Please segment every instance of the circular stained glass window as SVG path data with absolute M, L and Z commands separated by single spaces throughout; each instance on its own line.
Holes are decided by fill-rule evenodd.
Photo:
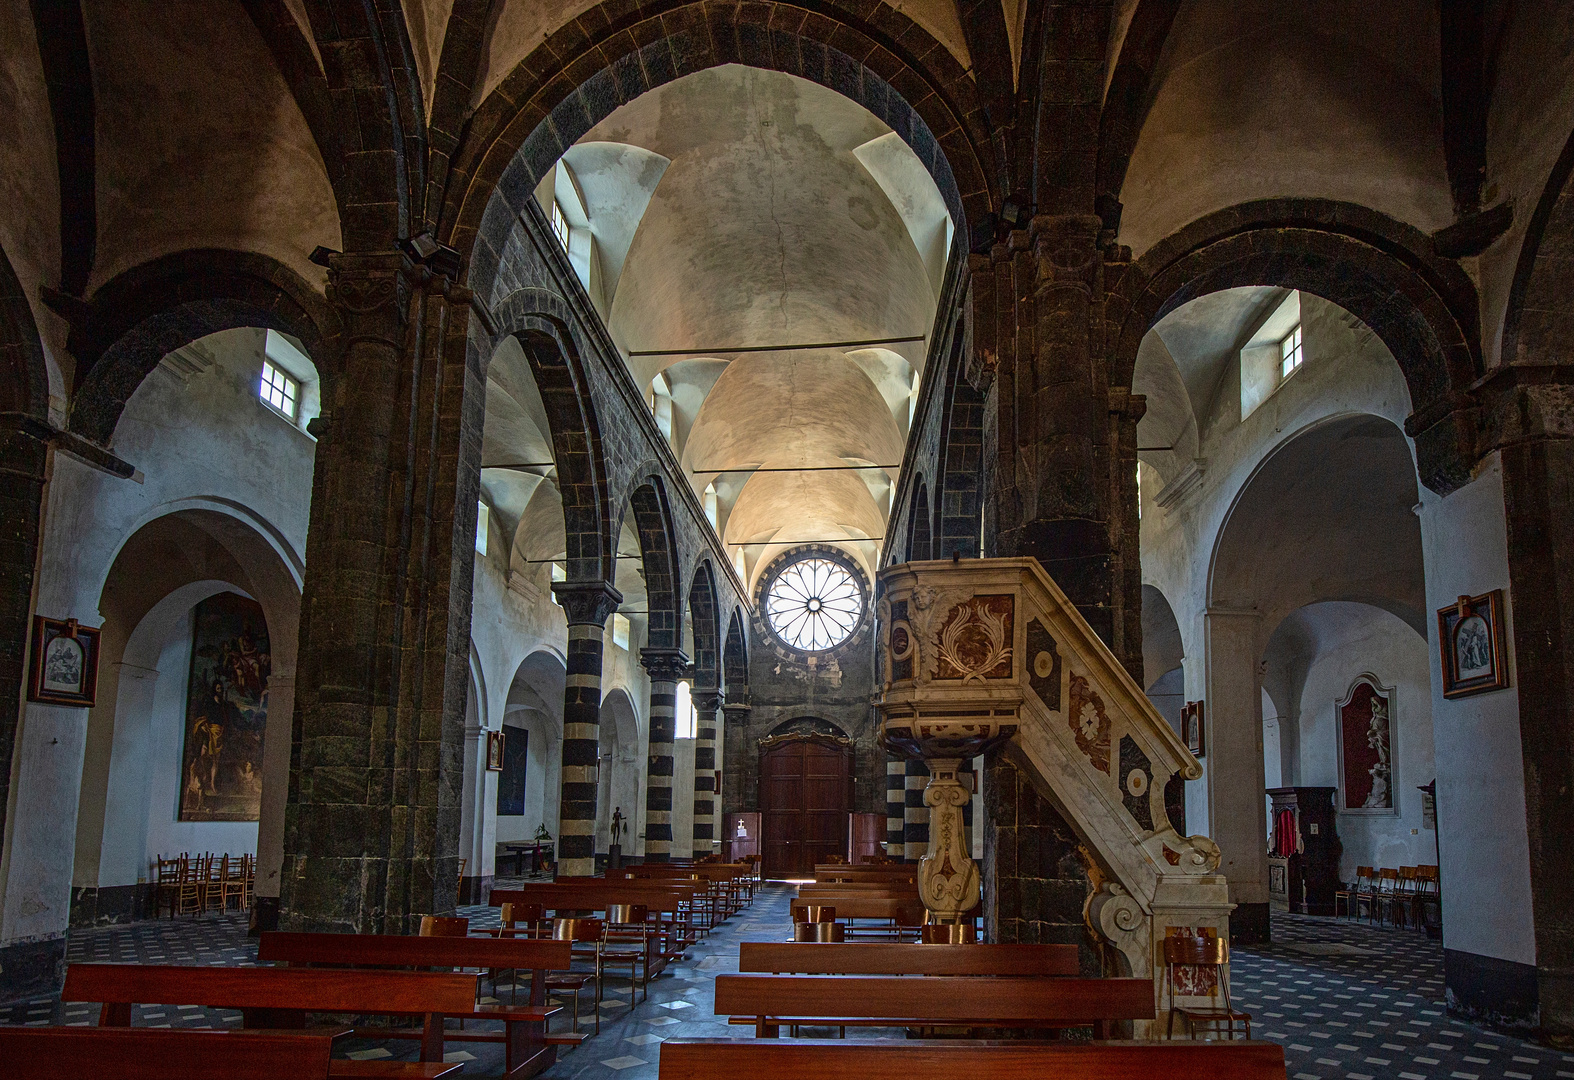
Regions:
M 818 652 L 830 649 L 844 642 L 858 626 L 864 607 L 863 591 L 851 571 L 838 562 L 824 558 L 806 558 L 790 564 L 780 572 L 770 584 L 765 603 L 766 615 L 773 633 L 787 646 L 806 652 Z

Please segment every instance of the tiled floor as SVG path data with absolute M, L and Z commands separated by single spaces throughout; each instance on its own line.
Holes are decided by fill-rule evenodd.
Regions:
M 1443 1013 L 1441 947 L 1418 934 L 1331 920 L 1274 916 L 1274 945 L 1235 951 L 1232 967 L 1236 1002 L 1254 1015 L 1254 1035 L 1285 1044 L 1291 1080 L 1574 1080 L 1574 1057 L 1452 1020 Z M 631 1001 L 627 983 L 611 977 L 601 1012 L 601 1034 L 565 1056 L 545 1076 L 551 1080 L 655 1080 L 661 1043 L 671 1037 L 752 1038 L 750 1028 L 731 1026 L 713 1015 L 713 976 L 736 969 L 737 944 L 745 940 L 781 940 L 788 922 L 791 888 L 767 885 L 751 907 L 726 922 L 650 985 L 649 1001 Z M 162 921 L 73 933 L 69 959 L 154 963 L 240 965 L 255 963 L 255 943 L 247 940 L 241 916 L 212 917 Z M 43 999 L 0 1009 L 0 1024 L 88 1024 L 96 1022 L 96 1007 Z M 151 1005 L 136 1009 L 136 1025 L 197 1027 L 238 1025 L 238 1013 Z M 493 1044 L 452 1044 L 451 1060 L 464 1061 L 467 1075 L 501 1075 L 501 1049 Z M 350 1056 L 414 1058 L 414 1044 L 348 1044 Z M 478 927 L 496 919 L 495 908 L 464 908 Z M 498 990 L 507 1001 L 507 983 Z

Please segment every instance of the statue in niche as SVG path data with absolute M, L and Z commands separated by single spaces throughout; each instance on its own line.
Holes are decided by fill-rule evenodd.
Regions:
M 1394 794 L 1394 735 L 1392 687 L 1382 687 L 1373 675 L 1363 674 L 1354 680 L 1346 697 L 1335 704 L 1339 735 L 1341 801 L 1338 807 L 1345 812 L 1392 813 L 1396 810 Z

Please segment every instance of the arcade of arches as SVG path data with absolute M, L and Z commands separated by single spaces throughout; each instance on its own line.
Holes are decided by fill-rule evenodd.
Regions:
M 875 711 L 881 570 L 908 561 L 1034 556 L 1202 762 L 1172 811 L 1220 846 L 1237 944 L 1265 941 L 1292 896 L 1276 804 L 1325 800 L 1338 844 L 1316 888 L 1354 881 L 1359 867 L 1439 866 L 1446 1008 L 1458 1018 L 1553 1040 L 1574 1039 L 1574 237 L 1574 17 L 1558 0 L 1217 3 L 1188 0 L 710 2 L 214 0 L 201 4 L 4 0 L 0 173 L 0 989 L 7 1000 L 58 988 L 68 932 L 148 917 L 155 860 L 184 850 L 254 855 L 259 926 L 392 933 L 485 897 L 520 849 L 546 837 L 561 875 L 730 851 L 738 821 L 763 812 L 766 872 L 793 877 L 866 835 L 891 858 L 918 858 L 928 845 L 923 769 L 886 754 Z M 968 819 L 990 940 L 1095 943 L 1086 905 L 1103 873 L 1018 754 L 981 755 Z

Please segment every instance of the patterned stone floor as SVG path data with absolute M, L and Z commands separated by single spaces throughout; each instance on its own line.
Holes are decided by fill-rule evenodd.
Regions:
M 1232 967 L 1235 1001 L 1254 1015 L 1254 1035 L 1285 1045 L 1291 1080 L 1574 1080 L 1574 1057 L 1450 1019 L 1442 1008 L 1441 948 L 1418 933 L 1337 921 L 1274 915 L 1272 946 L 1237 949 Z M 737 944 L 745 940 L 781 940 L 788 922 L 792 888 L 775 884 L 762 890 L 751 907 L 727 921 L 651 984 L 648 1000 L 631 1001 L 628 985 L 616 976 L 608 979 L 599 1035 L 565 1056 L 544 1075 L 550 1080 L 655 1080 L 661 1043 L 671 1037 L 751 1038 L 749 1028 L 730 1026 L 712 1014 L 714 975 L 736 970 Z M 255 943 L 247 940 L 242 916 L 209 916 L 199 919 L 164 920 L 72 933 L 68 953 L 70 960 L 213 965 L 255 964 Z M 97 1007 L 45 998 L 0 1008 L 0 1024 L 95 1024 Z M 237 1013 L 188 1007 L 142 1006 L 134 1011 L 137 1026 L 233 1026 L 241 1021 Z M 450 1060 L 465 1062 L 465 1075 L 496 1076 L 502 1073 L 501 1048 L 491 1044 L 451 1044 Z M 413 1044 L 352 1042 L 342 1047 L 350 1056 L 414 1058 Z M 494 908 L 466 908 L 477 927 L 496 920 Z M 592 1020 L 587 990 L 582 1021 Z M 495 991 L 507 1000 L 510 988 L 506 983 Z

